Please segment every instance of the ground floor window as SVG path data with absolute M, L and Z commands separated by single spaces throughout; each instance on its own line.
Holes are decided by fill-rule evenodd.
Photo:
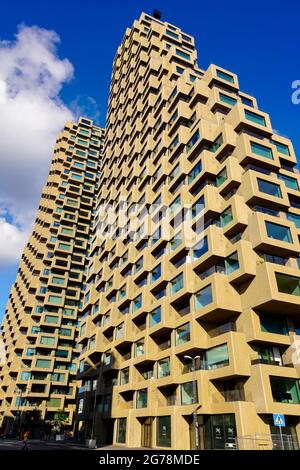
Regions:
M 117 421 L 117 432 L 116 441 L 119 443 L 126 443 L 126 418 L 119 418 Z
M 156 435 L 157 446 L 162 447 L 171 447 L 171 416 L 159 416 L 161 417 L 157 417 L 157 437 Z

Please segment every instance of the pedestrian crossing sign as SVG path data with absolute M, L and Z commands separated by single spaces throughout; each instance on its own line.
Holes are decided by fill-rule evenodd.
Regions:
M 284 427 L 285 425 L 285 418 L 284 414 L 273 414 L 273 418 L 274 424 L 275 426 L 279 426 Z

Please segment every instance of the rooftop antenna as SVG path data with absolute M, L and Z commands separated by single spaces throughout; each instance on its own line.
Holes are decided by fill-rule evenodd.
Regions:
M 160 10 L 155 9 L 154 11 L 153 9 L 153 17 L 159 20 L 161 19 L 162 14 Z

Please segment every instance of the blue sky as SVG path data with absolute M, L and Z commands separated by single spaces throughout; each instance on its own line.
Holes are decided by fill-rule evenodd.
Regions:
M 128 0 L 107 2 L 96 0 L 86 0 L 82 2 L 63 0 L 53 0 L 48 2 L 4 0 L 1 7 L 0 26 L 0 40 L 14 41 L 18 25 L 23 24 L 55 31 L 61 39 L 57 47 L 57 54 L 60 59 L 67 58 L 74 68 L 71 80 L 61 80 L 61 89 L 56 98 L 60 97 L 66 107 L 74 110 L 74 101 L 82 112 L 97 118 L 100 124 L 104 125 L 112 61 L 125 30 L 142 11 L 151 13 L 155 7 L 162 11 L 162 19 L 174 24 L 195 37 L 199 66 L 205 69 L 211 63 L 215 63 L 238 74 L 241 89 L 257 97 L 260 109 L 270 114 L 273 128 L 292 139 L 297 154 L 300 155 L 299 129 L 300 105 L 293 104 L 291 100 L 292 91 L 291 85 L 294 80 L 300 80 L 300 30 L 299 26 L 300 10 L 299 2 L 293 0 L 282 3 L 266 0 L 262 1 L 254 0 L 246 5 L 242 1 L 216 0 L 212 2 L 163 0 L 159 1 Z M 0 319 L 4 311 L 10 287 L 14 279 L 17 266 L 15 260 L 0 267 Z M 9 212 L 6 216 L 9 224 L 14 217 L 16 226 L 20 223 L 17 216 L 11 216 Z M 32 208 L 36 207 L 37 199 L 35 194 L 32 198 Z M 42 176 L 45 178 L 47 167 L 45 162 Z M 50 161 L 51 153 L 47 150 L 46 158 Z

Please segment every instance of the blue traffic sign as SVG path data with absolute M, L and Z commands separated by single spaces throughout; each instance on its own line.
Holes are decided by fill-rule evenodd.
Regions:
M 273 414 L 273 419 L 275 427 L 276 426 L 284 427 L 285 425 L 285 418 L 284 414 Z

